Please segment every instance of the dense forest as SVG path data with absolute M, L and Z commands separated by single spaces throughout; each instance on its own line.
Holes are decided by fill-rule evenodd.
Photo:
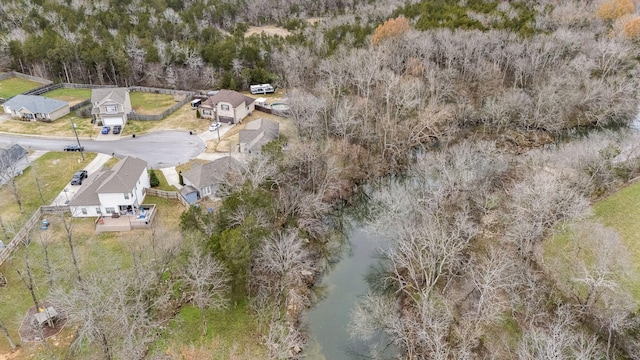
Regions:
M 378 358 L 391 346 L 399 358 L 422 359 L 640 359 L 638 300 L 626 285 L 638 275 L 618 234 L 587 216 L 590 202 L 614 191 L 640 173 L 637 140 L 627 129 L 637 112 L 640 7 L 631 0 L 443 1 L 221 1 L 213 0 L 133 2 L 106 1 L 9 0 L 0 4 L 0 66 L 61 81 L 160 86 L 189 89 L 212 88 L 246 89 L 249 84 L 269 81 L 285 88 L 299 139 L 265 145 L 262 154 L 228 179 L 221 209 L 212 215 L 193 208 L 182 215 L 182 236 L 195 246 L 184 251 L 185 256 L 164 265 L 195 290 L 208 288 L 180 267 L 180 259 L 195 269 L 205 269 L 214 298 L 248 298 L 254 316 L 265 326 L 262 341 L 271 359 L 304 357 L 305 337 L 299 315 L 311 305 L 309 293 L 322 270 L 322 260 L 334 256 L 340 240 L 338 209 L 366 197 L 370 223 L 389 241 L 368 277 L 371 290 L 352 313 L 352 336 L 374 341 L 367 356 Z M 124 313 L 140 342 L 125 341 L 106 319 L 79 326 L 84 337 L 102 347 L 105 358 L 145 358 L 156 326 L 157 302 L 141 296 L 133 313 Z M 576 234 L 569 240 L 588 255 L 574 268 L 553 267 L 544 257 L 542 246 L 552 235 L 568 231 Z M 287 37 L 243 36 L 249 25 L 276 24 L 291 31 Z M 80 308 L 73 296 L 57 295 Z M 199 306 L 222 306 L 220 302 L 203 302 Z

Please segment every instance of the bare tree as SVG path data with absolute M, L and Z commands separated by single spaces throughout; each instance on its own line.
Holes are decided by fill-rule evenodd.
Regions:
M 15 178 L 23 173 L 20 170 L 21 163 L 20 159 L 16 159 L 11 149 L 2 149 L 0 152 L 0 184 L 6 183 L 10 190 L 19 208 L 20 213 L 24 213 L 22 201 L 18 185 Z
M 72 260 L 75 269 L 78 282 L 81 283 L 82 279 L 80 273 L 79 267 L 74 248 L 73 241 L 73 226 L 71 222 L 71 219 L 67 219 L 64 212 L 60 212 L 63 225 L 64 230 L 65 229 L 67 243 L 69 247 Z
M 25 248 L 25 260 L 26 276 L 17 268 L 16 271 L 20 277 L 21 280 L 27 289 L 28 289 L 33 300 L 36 312 L 40 312 L 40 307 L 35 291 L 35 286 L 33 278 L 33 274 L 29 257 L 28 245 Z
M 16 349 L 17 347 L 13 340 L 12 339 L 3 321 L 0 320 L 0 329 L 4 334 L 11 347 L 12 351 Z
M 209 254 L 205 254 L 203 250 L 197 245 L 193 245 L 190 251 L 188 264 L 181 269 L 180 276 L 186 287 L 186 291 L 187 301 L 192 303 L 200 310 L 202 317 L 202 336 L 206 336 L 207 328 L 205 312 L 206 308 L 222 309 L 227 307 L 228 300 L 226 296 L 229 290 L 229 278 L 226 270 L 220 262 Z

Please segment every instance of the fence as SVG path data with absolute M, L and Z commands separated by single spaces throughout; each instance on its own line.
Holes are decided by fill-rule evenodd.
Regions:
M 21 229 L 15 235 L 8 245 L 0 251 L 0 265 L 2 265 L 10 256 L 15 249 L 22 243 L 27 244 L 28 235 L 38 223 L 39 225 L 42 214 L 48 214 L 65 212 L 70 211 L 69 206 L 40 206 L 34 213 Z
M 150 188 L 146 188 L 146 194 L 148 195 L 155 196 L 167 199 L 178 199 L 182 205 L 183 205 L 187 208 L 191 207 L 190 206 L 182 196 L 179 192 L 173 191 L 167 191 Z
M 14 71 L 10 71 L 5 73 L 0 74 L 0 81 L 15 77 L 21 78 L 37 82 L 44 84 L 52 84 L 52 81 L 42 78 L 25 74 Z
M 185 93 L 185 98 L 175 104 L 160 114 L 155 115 L 137 114 L 130 114 L 128 117 L 129 120 L 156 121 L 159 121 L 163 119 L 179 109 L 179 108 L 183 106 L 188 102 L 189 102 L 193 99 L 194 93 Z M 147 89 L 152 89 L 150 88 L 144 88 Z

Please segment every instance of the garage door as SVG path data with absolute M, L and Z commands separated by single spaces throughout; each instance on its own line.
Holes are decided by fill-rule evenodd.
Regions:
M 103 125 L 106 126 L 123 125 L 123 121 L 122 117 L 105 117 L 107 118 L 103 118 Z

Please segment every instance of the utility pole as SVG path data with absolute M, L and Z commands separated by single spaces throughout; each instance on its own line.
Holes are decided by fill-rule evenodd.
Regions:
M 83 161 L 85 160 L 83 152 L 83 149 L 80 143 L 79 138 L 77 132 L 76 125 L 73 120 L 74 118 L 72 117 L 71 119 L 72 127 L 74 131 L 78 146 L 80 150 L 82 159 Z

